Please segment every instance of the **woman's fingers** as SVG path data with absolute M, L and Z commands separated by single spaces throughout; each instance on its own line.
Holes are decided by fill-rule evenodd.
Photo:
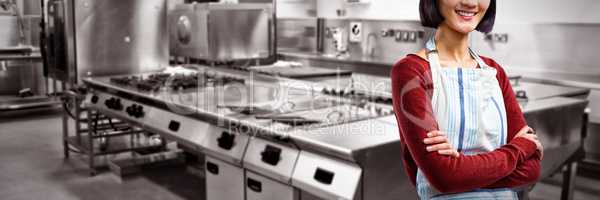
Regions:
M 449 143 L 440 143 L 442 144 L 438 144 L 427 146 L 426 149 L 428 152 L 432 152 L 441 150 L 445 150 L 450 149 L 452 148 Z
M 445 155 L 455 157 L 459 157 L 460 155 L 457 150 L 451 149 L 448 149 L 444 150 L 440 150 L 437 152 L 441 155 Z
M 538 150 L 543 151 L 543 144 L 540 142 L 542 141 L 536 140 L 536 145 Z
M 459 157 L 460 154 L 454 149 L 453 149 L 448 140 L 448 139 L 444 133 L 440 131 L 432 131 L 427 134 L 427 138 L 424 139 L 423 142 L 428 145 L 426 148 L 428 152 L 437 152 L 438 154 L 443 155 L 455 157 Z
M 435 130 L 436 131 L 432 131 L 428 133 L 427 132 L 427 137 L 431 138 L 432 137 L 441 136 L 445 136 L 445 134 L 443 132 Z
M 543 147 L 540 141 L 539 140 L 537 135 L 529 133 L 525 134 L 518 137 L 521 137 L 525 138 L 535 143 L 538 150 L 543 151 Z
M 534 133 L 534 131 L 531 127 L 527 126 L 525 126 L 514 136 L 517 137 L 525 135 L 523 134 Z
M 424 143 L 427 144 L 432 144 L 447 143 L 448 141 L 446 136 L 434 136 L 436 137 L 432 137 L 424 139 Z

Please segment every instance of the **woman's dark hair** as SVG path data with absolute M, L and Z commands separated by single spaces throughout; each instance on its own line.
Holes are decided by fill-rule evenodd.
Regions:
M 420 14 L 421 22 L 423 26 L 432 28 L 436 28 L 444 21 L 444 17 L 442 15 L 439 10 L 438 0 L 420 0 L 419 8 Z M 492 31 L 495 22 L 496 8 L 496 0 L 491 0 L 488 8 L 482 20 L 476 28 L 476 30 L 484 33 L 488 33 Z

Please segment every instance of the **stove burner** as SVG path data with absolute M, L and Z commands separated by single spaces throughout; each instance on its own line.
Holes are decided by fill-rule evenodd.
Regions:
M 202 74 L 197 73 L 188 75 L 180 74 L 157 73 L 149 75 L 145 78 L 141 76 L 130 76 L 109 78 L 111 82 L 116 84 L 135 87 L 140 90 L 145 91 L 157 91 L 164 86 L 174 90 L 185 89 L 192 89 L 200 87 L 223 85 L 234 83 L 239 83 L 243 84 L 245 83 L 244 79 L 233 77 Z

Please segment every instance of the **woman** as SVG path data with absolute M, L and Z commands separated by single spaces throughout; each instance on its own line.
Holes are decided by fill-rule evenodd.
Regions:
M 495 18 L 496 0 L 420 0 L 421 21 L 424 26 L 436 28 L 435 34 L 427 43 L 426 48 L 414 54 L 410 54 L 395 64 L 391 72 L 394 106 L 402 139 L 405 170 L 417 188 L 417 193 L 421 199 L 517 199 L 515 188 L 533 183 L 538 179 L 543 148 L 532 129 L 527 126 L 506 74 L 494 60 L 478 55 L 468 47 L 469 41 L 469 34 L 475 30 L 486 33 L 491 32 Z

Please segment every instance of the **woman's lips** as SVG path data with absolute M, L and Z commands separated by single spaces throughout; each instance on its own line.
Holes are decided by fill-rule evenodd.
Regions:
M 455 11 L 460 18 L 466 21 L 472 20 L 477 13 L 477 12 L 468 11 L 460 10 L 455 10 Z

